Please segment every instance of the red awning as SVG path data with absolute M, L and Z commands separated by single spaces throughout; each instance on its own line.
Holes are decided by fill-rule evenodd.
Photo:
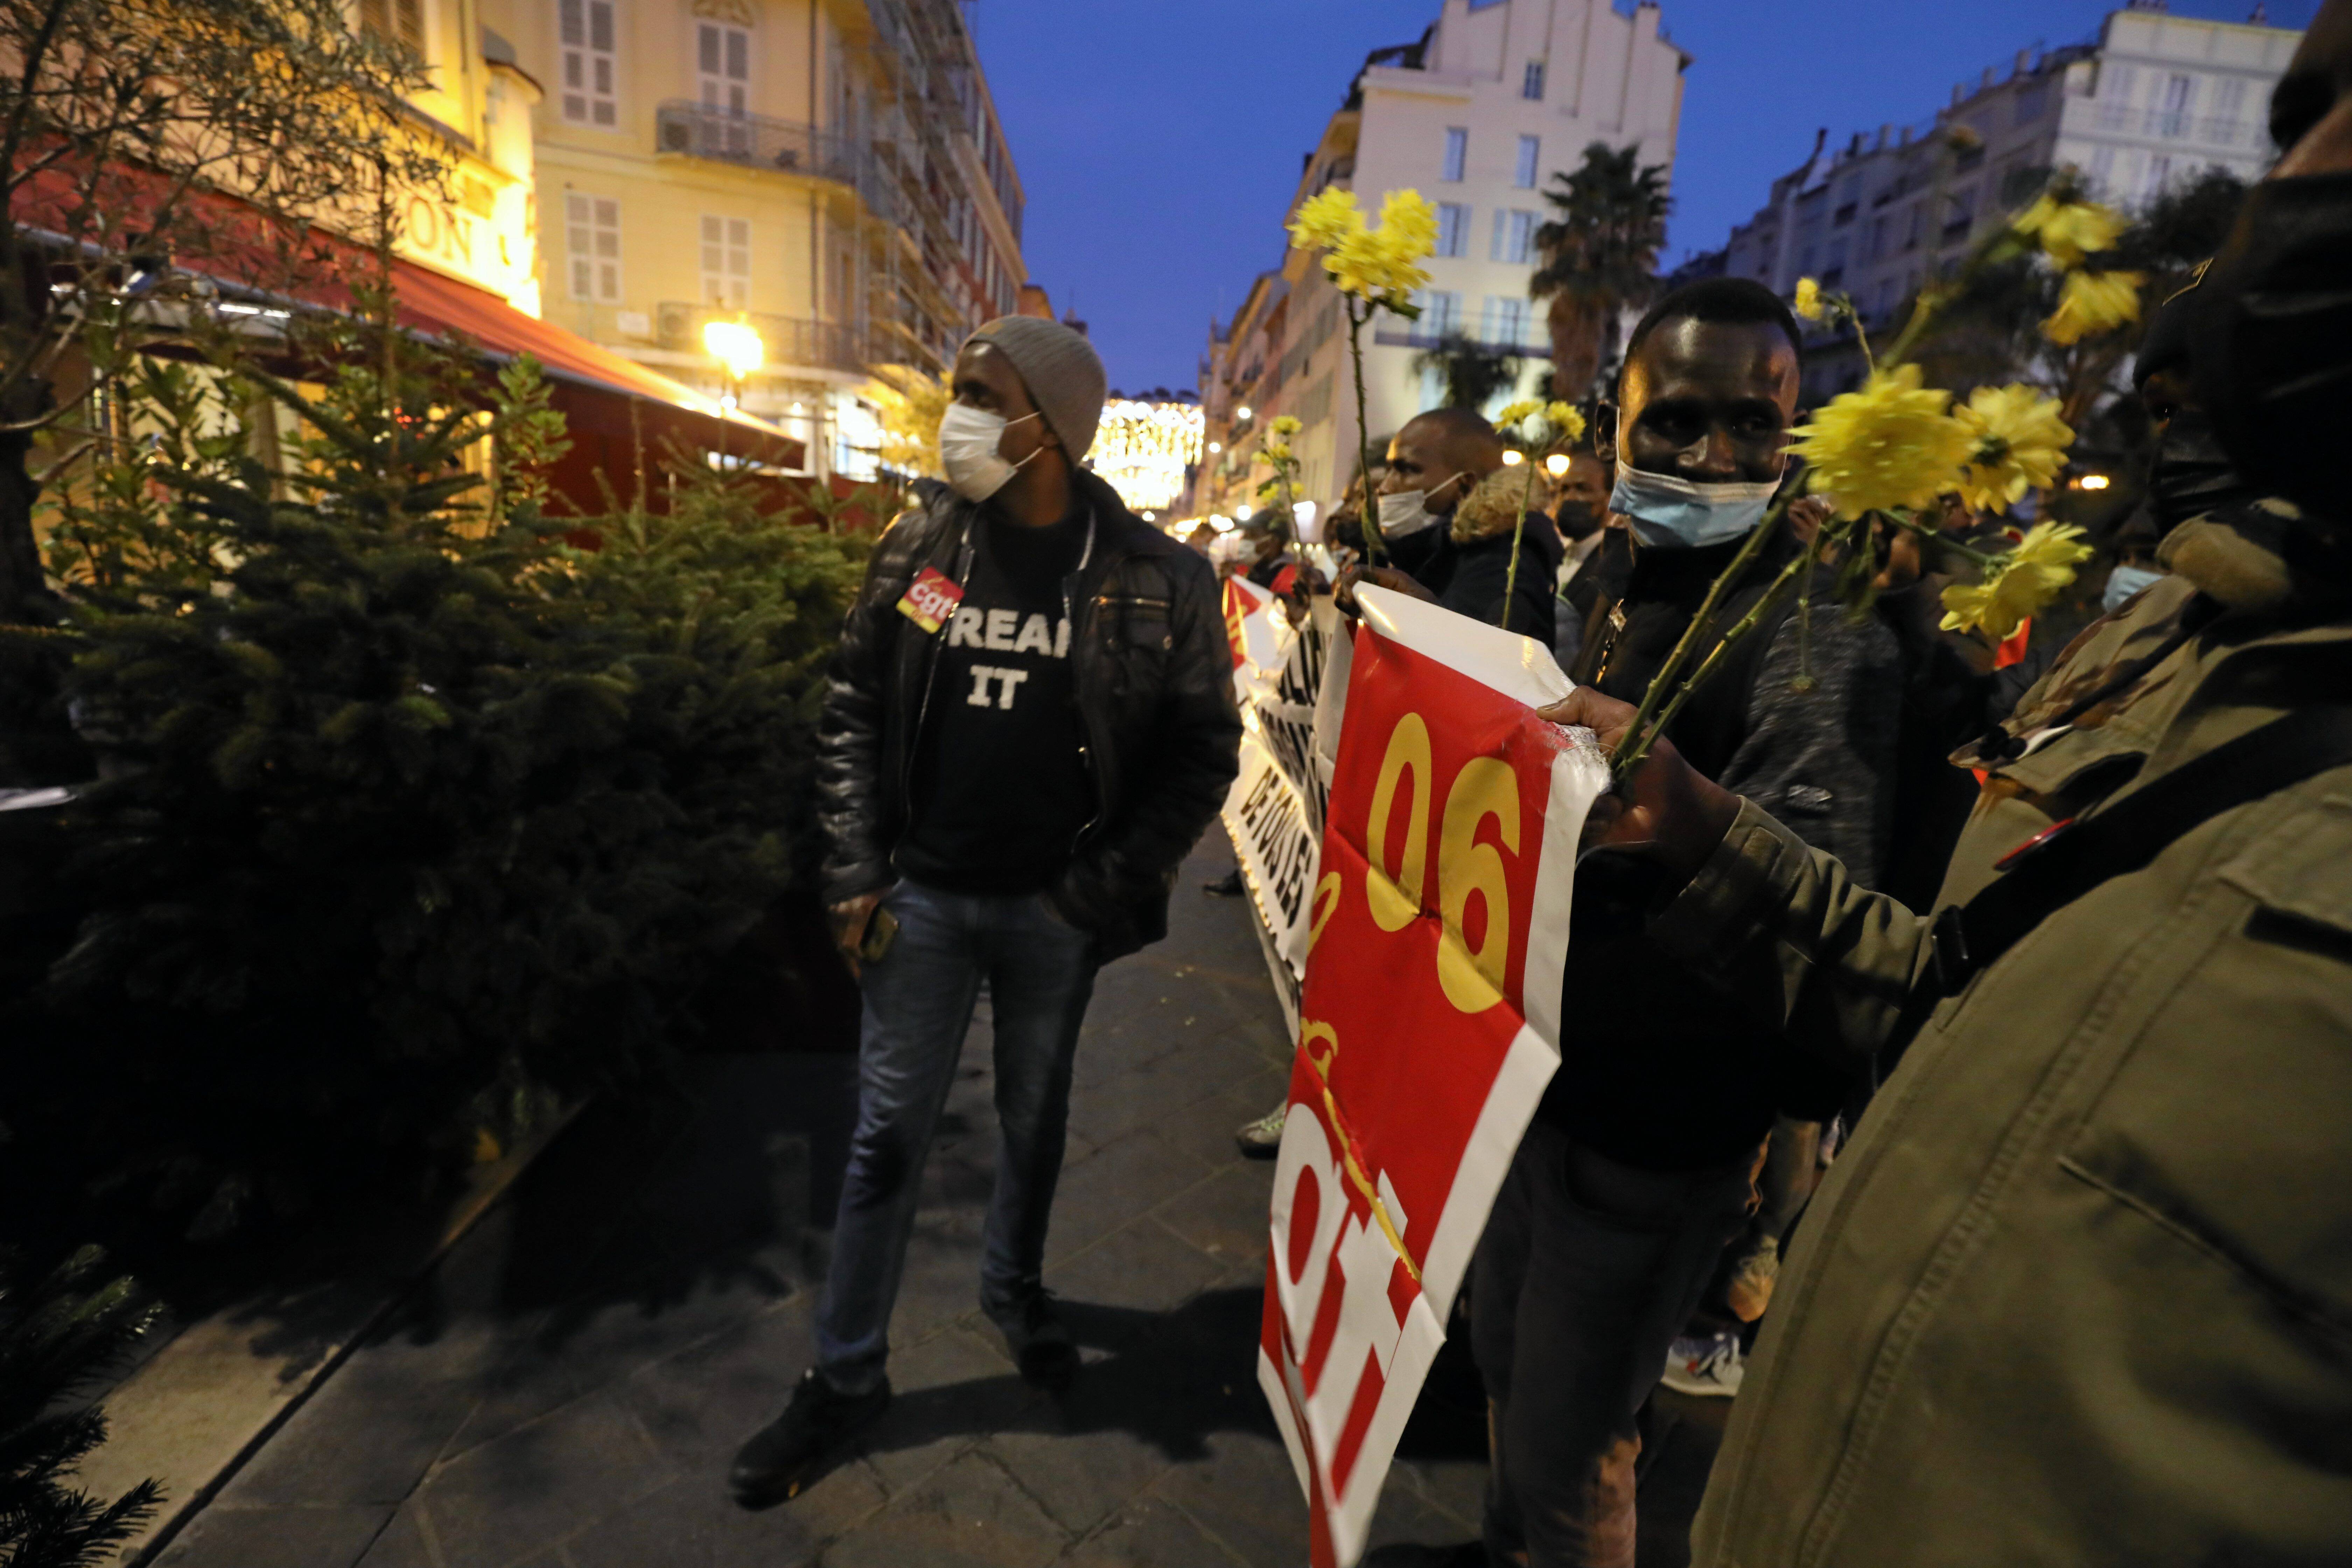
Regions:
M 798 469 L 805 464 L 805 445 L 776 426 L 723 406 L 682 384 L 559 327 L 526 315 L 488 291 L 410 263 L 394 259 L 393 282 L 399 318 L 414 330 L 437 336 L 458 331 L 500 360 L 530 353 L 558 384 L 556 399 L 577 431 L 583 427 L 614 437 L 640 436 L 652 444 L 672 436 L 697 448 L 728 451 L 778 467 Z M 574 387 L 590 395 L 566 395 Z

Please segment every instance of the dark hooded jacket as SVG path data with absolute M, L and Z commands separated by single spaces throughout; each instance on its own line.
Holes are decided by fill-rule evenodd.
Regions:
M 1165 935 L 1167 899 L 1177 868 L 1218 810 L 1237 771 L 1240 726 L 1232 683 L 1233 662 L 1213 570 L 1201 555 L 1133 517 L 1102 479 L 1082 471 L 1073 478 L 1081 500 L 1091 505 L 1097 532 L 1092 557 L 1064 583 L 1074 627 L 1072 655 L 1085 756 L 1096 794 L 1096 810 L 1048 898 L 1066 920 L 1095 934 L 1103 961 L 1131 952 Z M 824 896 L 833 903 L 886 888 L 897 879 L 891 858 L 908 825 L 908 784 L 940 639 L 897 608 L 914 578 L 929 566 L 961 584 L 970 574 L 979 508 L 936 481 L 918 481 L 919 504 L 896 521 L 878 541 L 833 662 L 819 737 L 820 815 L 829 838 Z

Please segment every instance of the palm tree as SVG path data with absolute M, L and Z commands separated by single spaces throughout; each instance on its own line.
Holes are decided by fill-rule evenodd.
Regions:
M 1548 323 L 1553 349 L 1553 395 L 1580 400 L 1616 351 L 1619 316 L 1625 308 L 1648 304 L 1658 288 L 1655 267 L 1671 206 L 1664 164 L 1639 165 L 1637 145 L 1615 149 L 1597 141 L 1586 148 L 1580 168 L 1557 173 L 1544 195 L 1556 216 L 1536 230 L 1535 240 L 1542 263 L 1528 285 L 1531 300 L 1549 302 Z
M 1516 388 L 1522 368 L 1518 356 L 1480 342 L 1457 331 L 1446 335 L 1434 346 L 1416 354 L 1412 365 L 1416 373 L 1437 372 L 1444 385 L 1444 405 L 1480 411 L 1499 394 L 1507 394 Z

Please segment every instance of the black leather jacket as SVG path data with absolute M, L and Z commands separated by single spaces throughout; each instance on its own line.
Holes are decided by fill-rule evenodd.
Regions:
M 1217 581 L 1206 559 L 1134 518 L 1103 480 L 1082 470 L 1074 479 L 1097 520 L 1092 557 L 1064 584 L 1072 614 L 1074 677 L 1097 806 L 1050 900 L 1066 920 L 1095 934 L 1102 961 L 1129 953 L 1165 935 L 1167 898 L 1178 867 L 1218 810 L 1237 771 L 1240 729 Z M 824 872 L 828 903 L 877 890 L 897 880 L 890 858 L 907 826 L 908 780 L 939 641 L 897 608 L 911 581 L 928 566 L 961 584 L 969 576 L 978 508 L 935 481 L 918 481 L 919 501 L 879 539 L 833 662 L 819 742 L 820 815 L 830 841 Z

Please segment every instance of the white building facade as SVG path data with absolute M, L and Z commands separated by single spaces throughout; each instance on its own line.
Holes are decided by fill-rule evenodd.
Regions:
M 2137 5 L 2106 16 L 2097 40 L 2039 54 L 2021 50 L 2005 76 L 1988 68 L 1977 83 L 1956 85 L 1950 103 L 1923 123 L 1853 135 L 1843 148 L 1822 150 L 1774 184 L 1769 202 L 1733 233 L 1715 270 L 1758 279 L 1788 297 L 1803 276 L 1852 295 L 1871 328 L 1887 327 L 1924 281 L 1958 263 L 1973 242 L 2031 200 L 2057 169 L 2074 172 L 2098 197 L 2132 210 L 2216 167 L 2255 180 L 2274 156 L 2266 127 L 2269 96 L 2302 37 L 2296 30 L 2169 16 L 2159 3 Z M 1825 345 L 1808 356 L 1805 398 L 1815 402 L 1860 384 L 1861 355 Z
M 1549 214 L 1541 194 L 1554 174 L 1575 168 L 1591 142 L 1640 146 L 1640 162 L 1673 167 L 1685 56 L 1663 35 L 1656 4 L 1620 10 L 1608 0 L 1449 0 L 1419 43 L 1374 51 L 1307 162 L 1291 207 L 1333 184 L 1351 188 L 1371 216 L 1388 190 L 1413 188 L 1439 208 L 1439 239 L 1417 323 L 1381 314 L 1365 334 L 1370 432 L 1381 445 L 1406 419 L 1440 401 L 1439 378 L 1414 366 L 1420 354 L 1453 332 L 1523 356 L 1522 385 L 1539 385 L 1550 370 L 1544 308 L 1527 297 L 1537 261 L 1533 234 Z M 1284 414 L 1298 418 L 1304 494 L 1328 513 L 1356 471 L 1359 431 L 1343 305 L 1317 260 L 1290 250 L 1278 272 L 1259 280 L 1233 322 L 1213 329 L 1202 388 L 1207 438 L 1220 448 L 1203 460 L 1192 504 L 1202 513 L 1255 506 L 1254 482 L 1268 471 L 1250 461 L 1266 420 Z

